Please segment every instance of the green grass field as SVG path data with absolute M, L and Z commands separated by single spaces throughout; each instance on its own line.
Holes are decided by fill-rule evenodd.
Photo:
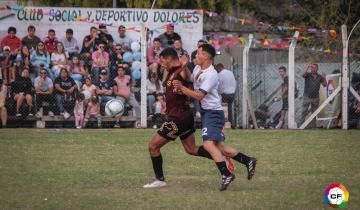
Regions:
M 25 129 L 1 129 L 0 134 L 0 209 L 47 209 L 51 210 L 92 209 L 213 209 L 329 209 L 323 202 L 323 191 L 331 183 L 343 183 L 349 191 L 350 197 L 347 209 L 360 209 L 360 131 L 343 131 L 339 130 L 325 131 L 280 131 L 230 130 L 226 131 L 227 139 L 226 143 L 246 153 L 256 156 L 259 160 L 256 177 L 251 181 L 247 181 L 245 168 L 236 163 L 236 179 L 225 192 L 219 192 L 220 177 L 214 163 L 206 159 L 186 155 L 179 141 L 166 145 L 163 152 L 165 174 L 169 185 L 161 189 L 143 189 L 141 186 L 153 178 L 153 172 L 147 150 L 147 143 L 155 131 L 151 130 L 117 129 L 105 130 L 47 130 Z M 199 131 L 197 133 L 197 142 L 201 143 Z

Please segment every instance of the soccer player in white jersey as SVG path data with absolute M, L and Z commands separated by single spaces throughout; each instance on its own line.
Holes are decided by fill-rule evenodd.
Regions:
M 230 183 L 235 179 L 235 175 L 230 172 L 226 166 L 226 163 L 223 154 L 224 154 L 243 164 L 247 167 L 249 181 L 255 175 L 256 158 L 245 155 L 228 146 L 224 146 L 223 143 L 225 139 L 223 131 L 225 121 L 223 109 L 221 103 L 221 99 L 218 93 L 218 74 L 213 65 L 212 66 L 212 61 L 216 53 L 215 48 L 208 44 L 204 44 L 198 47 L 196 58 L 198 64 L 194 69 L 191 79 L 194 86 L 194 90 L 192 90 L 183 85 L 180 81 L 172 81 L 177 90 L 190 97 L 200 102 L 202 127 L 202 137 L 204 142 L 203 144 L 206 150 L 210 153 L 218 168 L 222 176 L 220 191 L 226 190 Z

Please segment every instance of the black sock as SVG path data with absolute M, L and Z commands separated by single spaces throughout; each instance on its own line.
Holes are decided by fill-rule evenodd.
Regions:
M 200 147 L 199 145 L 198 152 L 198 156 L 204 157 L 209 159 L 213 159 L 212 158 L 210 154 L 207 150 L 205 150 L 203 145 L 201 145 Z
M 222 175 L 229 176 L 231 174 L 226 165 L 226 162 L 224 161 L 220 162 L 216 162 L 216 164 L 221 174 Z
M 162 165 L 163 162 L 161 154 L 159 156 L 155 157 L 151 157 L 152 163 L 156 178 L 161 181 L 164 181 L 165 179 L 163 174 L 163 170 Z
M 248 165 L 246 164 L 250 161 L 250 157 L 246 156 L 246 155 L 239 152 L 236 156 L 233 157 L 233 159 L 245 165 Z

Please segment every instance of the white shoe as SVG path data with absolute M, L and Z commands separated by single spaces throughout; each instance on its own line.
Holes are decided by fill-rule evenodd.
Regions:
M 281 121 L 280 120 L 278 124 L 277 124 L 275 128 L 277 129 L 281 129 L 283 125 L 283 122 Z
M 16 113 L 15 117 L 16 116 L 17 117 L 21 117 L 23 115 L 20 113 Z
M 201 118 L 201 116 L 200 112 L 196 112 L 196 116 L 195 114 L 196 118 Z
M 153 125 L 153 129 L 157 129 L 157 125 Z
M 64 115 L 64 119 L 68 119 L 70 116 L 71 115 L 67 112 L 65 112 Z
M 161 181 L 156 179 L 155 180 L 143 186 L 143 188 L 156 188 L 165 187 L 167 185 L 165 181 Z
M 80 129 L 81 129 L 81 126 L 78 126 L 75 128 Z
M 50 117 L 54 117 L 54 113 L 51 111 L 49 111 L 48 114 Z
M 41 107 L 38 112 L 37 112 L 35 116 L 38 118 L 42 118 L 43 116 L 43 108 Z

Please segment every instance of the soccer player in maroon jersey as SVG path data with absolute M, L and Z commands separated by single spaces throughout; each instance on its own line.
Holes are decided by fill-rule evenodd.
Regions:
M 169 142 L 174 140 L 178 137 L 180 137 L 182 145 L 187 153 L 191 155 L 205 157 L 211 159 L 211 155 L 205 150 L 203 146 L 199 146 L 195 145 L 195 139 L 194 134 L 195 130 L 194 125 L 194 118 L 191 110 L 188 104 L 189 104 L 188 97 L 178 92 L 172 84 L 172 80 L 179 80 L 184 84 L 190 86 L 190 78 L 191 74 L 189 70 L 183 65 L 176 52 L 173 48 L 165 48 L 160 55 L 160 61 L 162 66 L 167 69 L 168 72 L 165 84 L 166 86 L 166 91 L 165 95 L 166 99 L 166 120 L 149 143 L 149 152 L 151 157 L 152 163 L 156 178 L 155 180 L 145 185 L 144 188 L 153 188 L 166 186 L 165 178 L 163 173 L 162 164 L 162 157 L 159 149 Z

